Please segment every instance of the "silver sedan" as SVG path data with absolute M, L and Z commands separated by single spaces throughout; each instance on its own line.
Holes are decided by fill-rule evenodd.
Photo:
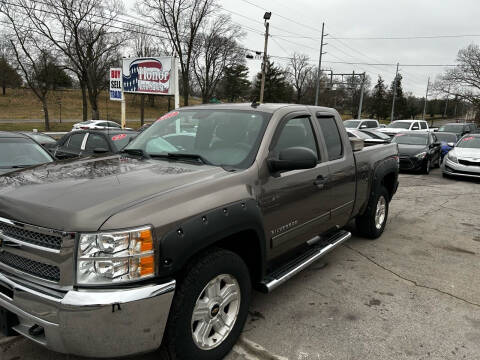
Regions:
M 467 134 L 460 139 L 452 150 L 445 156 L 441 166 L 442 170 L 444 176 L 459 176 L 476 178 L 480 178 L 480 134 Z

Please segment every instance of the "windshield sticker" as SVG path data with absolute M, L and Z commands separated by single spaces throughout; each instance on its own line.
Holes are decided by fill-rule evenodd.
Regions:
M 180 113 L 177 111 L 172 111 L 174 112 L 170 112 L 162 116 L 158 119 L 156 120 L 159 121 L 165 120 L 176 116 Z
M 114 142 L 115 141 L 121 140 L 127 137 L 127 134 L 119 134 L 114 136 L 111 138 Z
M 474 138 L 472 135 L 471 137 L 467 137 L 463 139 L 463 141 L 467 141 L 475 139 Z

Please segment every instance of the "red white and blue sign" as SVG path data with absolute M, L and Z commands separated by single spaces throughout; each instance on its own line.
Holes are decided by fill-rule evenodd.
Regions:
M 143 58 L 123 59 L 123 86 L 124 92 L 150 94 L 174 95 L 174 86 L 172 86 L 174 78 L 174 71 L 172 71 L 174 58 L 170 57 L 158 57 L 154 58 Z
M 120 68 L 110 68 L 110 100 L 119 101 L 121 101 L 123 93 L 122 92 L 122 69 Z

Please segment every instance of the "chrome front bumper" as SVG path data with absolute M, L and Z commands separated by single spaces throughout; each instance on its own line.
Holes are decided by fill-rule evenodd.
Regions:
M 0 306 L 17 315 L 19 322 L 14 328 L 20 334 L 54 351 L 88 357 L 118 357 L 156 350 L 160 347 L 175 288 L 175 281 L 156 285 L 147 285 L 136 288 L 116 290 L 71 290 L 65 293 L 54 292 L 35 285 L 26 285 L 22 281 L 0 273 Z M 28 330 L 34 325 L 42 326 L 45 331 L 39 335 L 31 335 Z
M 448 175 L 455 176 L 460 176 L 474 178 L 480 178 L 480 166 L 472 166 L 464 165 L 450 161 L 446 155 L 444 159 L 441 166 L 443 173 Z

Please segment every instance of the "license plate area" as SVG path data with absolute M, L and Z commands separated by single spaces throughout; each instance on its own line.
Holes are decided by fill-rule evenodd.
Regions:
M 17 325 L 18 323 L 18 319 L 16 315 L 12 313 L 1 307 L 0 308 L 0 333 L 1 333 L 6 336 L 12 336 L 17 335 L 15 331 L 13 330 L 13 326 Z

